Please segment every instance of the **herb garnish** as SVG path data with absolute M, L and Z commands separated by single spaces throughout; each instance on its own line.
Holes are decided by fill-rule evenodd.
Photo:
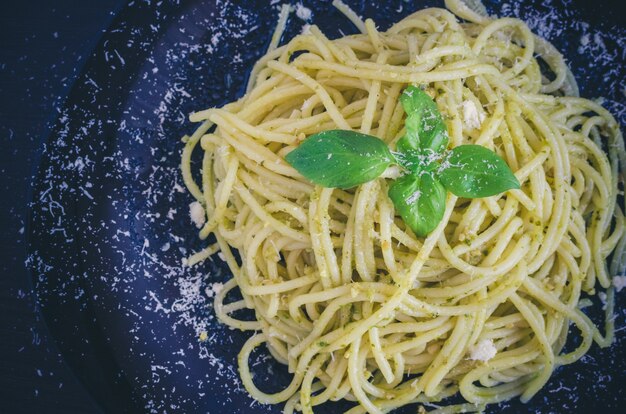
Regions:
M 446 190 L 460 197 L 471 198 L 489 197 L 511 189 L 520 189 L 519 182 L 504 160 L 491 150 L 478 145 L 462 145 L 446 151 L 449 142 L 446 124 L 434 101 L 423 90 L 410 85 L 401 95 L 400 100 L 407 115 L 405 122 L 405 135 L 396 143 L 396 151 L 392 152 L 383 141 L 376 137 L 348 130 L 328 130 L 308 137 L 301 145 L 286 156 L 286 161 L 313 183 L 326 187 L 350 188 L 377 178 L 393 163 L 402 167 L 404 175 L 390 183 L 388 194 L 396 210 L 416 235 L 422 237 L 431 232 L 440 222 L 445 210 Z

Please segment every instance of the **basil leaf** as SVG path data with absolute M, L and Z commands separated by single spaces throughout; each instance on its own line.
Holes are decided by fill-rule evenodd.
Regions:
M 305 177 L 314 183 L 324 187 L 350 188 L 377 178 L 389 165 L 395 162 L 394 158 L 386 144 L 376 137 L 347 130 L 329 130 L 310 136 L 284 158 L 290 164 Z
M 440 182 L 429 173 L 424 173 L 419 175 L 413 174 L 403 176 L 394 181 L 390 185 L 388 194 L 394 205 L 396 212 L 398 212 L 404 221 L 418 237 L 424 237 L 434 229 L 440 222 L 445 212 L 446 191 Z
M 520 189 L 520 183 L 504 160 L 491 150 L 478 145 L 462 145 L 451 150 L 443 161 L 438 171 L 439 178 L 446 189 L 458 196 L 468 198 L 479 198 L 492 196 L 510 189 Z
M 396 163 L 409 172 L 415 174 L 420 174 L 426 172 L 432 172 L 436 173 L 439 167 L 439 162 L 442 158 L 442 156 L 434 153 L 426 154 L 421 153 L 414 150 L 403 152 L 398 152 L 394 153 Z
M 406 170 L 412 173 L 417 173 L 421 171 L 423 166 L 423 157 L 419 150 L 402 148 L 398 148 L 402 139 L 398 143 L 397 150 L 394 154 L 396 162 Z
M 406 135 L 397 142 L 397 150 L 401 152 L 408 152 L 412 150 L 418 150 L 426 155 L 432 155 L 428 153 L 440 154 L 447 148 L 448 140 L 447 127 L 439 111 L 435 102 L 425 92 L 418 88 L 410 85 L 400 96 L 400 100 L 407 115 L 405 122 Z

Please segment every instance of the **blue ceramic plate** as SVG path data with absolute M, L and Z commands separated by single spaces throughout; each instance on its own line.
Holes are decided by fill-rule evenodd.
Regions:
M 216 321 L 210 298 L 215 283 L 229 278 L 227 267 L 217 259 L 191 269 L 181 267 L 182 258 L 203 247 L 188 216 L 189 195 L 184 191 L 178 167 L 182 145 L 179 138 L 195 128 L 186 119 L 191 111 L 224 104 L 242 95 L 249 70 L 268 45 L 278 15 L 279 1 L 180 0 L 176 2 L 135 0 L 122 10 L 101 40 L 71 92 L 43 152 L 30 219 L 31 268 L 44 317 L 69 365 L 106 412 L 205 413 L 279 413 L 283 407 L 256 404 L 247 394 L 238 378 L 236 355 L 249 334 L 227 329 Z M 624 121 L 624 28 L 618 25 L 620 10 L 589 1 L 515 1 L 486 3 L 492 13 L 522 17 L 536 31 L 553 41 L 570 61 L 586 98 L 604 96 L 606 105 Z M 609 349 L 592 348 L 591 352 L 575 365 L 559 368 L 545 388 L 527 406 L 515 401 L 491 408 L 489 412 L 586 412 L 597 407 L 612 412 L 625 403 L 625 334 L 618 328 L 616 343 Z M 355 28 L 330 5 L 330 0 L 303 2 L 312 13 L 309 21 L 304 12 L 291 17 L 283 41 L 301 31 L 303 24 L 316 23 L 331 37 L 355 32 Z M 348 2 L 359 14 L 374 18 L 382 29 L 419 8 L 444 2 L 391 0 L 382 2 L 353 0 Z M 265 390 L 275 390 L 290 380 L 287 371 L 260 350 L 252 358 L 256 380 Z M 319 413 L 336 413 L 347 404 L 319 407 Z M 618 295 L 618 308 L 623 309 L 626 301 L 623 294 Z M 625 326 L 623 311 L 617 318 L 617 328 Z M 201 333 L 206 331 L 207 341 L 198 341 Z M 400 412 L 415 412 L 414 406 Z

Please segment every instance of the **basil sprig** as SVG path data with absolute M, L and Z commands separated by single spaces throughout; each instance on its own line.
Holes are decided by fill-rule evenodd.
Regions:
M 465 198 L 479 198 L 492 196 L 511 189 L 520 189 L 519 182 L 504 160 L 491 150 L 478 145 L 462 145 L 446 151 L 449 141 L 446 124 L 435 102 L 423 91 L 410 85 L 399 98 L 407 116 L 405 122 L 405 135 L 397 141 L 395 153 L 391 151 L 383 141 L 376 137 L 348 130 L 328 130 L 308 137 L 301 145 L 286 156 L 286 160 L 305 177 L 314 183 L 326 187 L 350 188 L 377 178 L 392 164 L 401 166 L 404 174 L 390 183 L 388 194 L 394 205 L 396 211 L 417 236 L 426 236 L 439 224 L 445 211 L 446 191 Z

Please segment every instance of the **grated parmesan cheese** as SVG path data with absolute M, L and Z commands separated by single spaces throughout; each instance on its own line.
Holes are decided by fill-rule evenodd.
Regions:
M 206 219 L 205 214 L 204 208 L 202 206 L 197 200 L 189 204 L 189 214 L 191 219 L 197 228 L 201 228 L 204 224 Z
M 306 7 L 301 3 L 296 4 L 296 16 L 302 20 L 307 21 L 311 20 L 312 14 L 312 13 L 310 9 Z
M 480 128 L 485 117 L 483 113 L 479 112 L 477 106 L 473 101 L 469 100 L 464 100 L 461 104 L 463 115 L 463 119 L 465 128 L 470 129 L 476 129 Z
M 309 34 L 312 32 L 310 31 L 311 25 L 309 24 L 304 24 L 301 29 L 301 30 L 300 34 L 303 35 Z
M 408 204 L 412 204 L 418 201 L 422 193 L 418 190 L 413 193 L 406 199 L 406 203 Z
M 212 284 L 212 289 L 215 294 L 216 294 L 220 293 L 223 289 L 223 283 L 217 282 L 216 282 Z
M 403 171 L 397 165 L 393 165 L 391 166 L 390 166 L 382 173 L 380 177 L 383 178 L 397 179 L 403 175 Z
M 472 360 L 487 361 L 491 359 L 496 355 L 497 351 L 496 347 L 494 346 L 493 341 L 489 339 L 485 339 L 470 348 L 470 359 Z
M 612 281 L 614 288 L 615 286 L 616 292 L 621 292 L 622 288 L 626 287 L 626 276 L 615 276 Z
M 223 283 L 217 282 L 215 282 L 207 287 L 205 290 L 205 295 L 206 293 L 207 297 L 212 298 L 223 290 Z

